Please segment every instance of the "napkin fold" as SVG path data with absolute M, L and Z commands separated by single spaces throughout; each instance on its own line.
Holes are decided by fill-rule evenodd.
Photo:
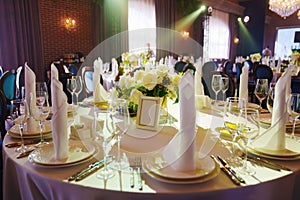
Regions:
M 285 140 L 286 128 L 285 126 L 288 118 L 287 108 L 287 104 L 289 96 L 291 91 L 290 87 L 292 70 L 291 68 L 288 68 L 278 80 L 275 87 L 275 94 L 273 107 L 271 127 L 263 133 L 256 139 L 252 143 L 254 147 L 270 150 L 283 150 L 286 148 L 285 144 L 286 144 Z
M 194 148 L 195 130 L 196 132 L 195 123 L 196 118 L 195 103 L 195 97 L 194 78 L 191 71 L 187 71 L 182 77 L 179 84 L 179 93 L 180 115 L 180 127 L 179 131 L 170 142 L 162 151 L 162 155 L 169 166 L 170 165 L 174 170 L 181 171 L 189 171 L 195 169 L 194 154 Z
M 281 60 L 279 57 L 278 62 L 276 68 L 276 72 L 279 73 L 281 72 Z
M 25 97 L 28 107 L 31 100 L 33 105 L 35 105 L 36 97 L 36 78 L 35 74 L 27 64 L 26 62 L 25 65 Z M 38 131 L 38 125 L 36 120 L 32 117 L 30 117 L 27 122 L 27 131 L 29 132 L 33 132 Z M 34 113 L 35 111 L 35 107 L 31 107 L 31 112 Z M 30 93 L 32 93 L 32 101 L 31 99 Z
M 242 67 L 242 72 L 240 76 L 239 94 L 239 98 L 243 98 L 244 99 L 248 102 L 248 76 L 249 70 L 247 65 L 244 65 L 243 69 Z
M 52 135 L 54 147 L 54 153 L 55 151 L 54 159 L 57 160 L 63 160 L 68 158 L 68 143 L 67 120 L 67 108 L 68 106 L 67 101 L 67 97 L 63 90 L 63 86 L 61 82 L 57 79 L 56 74 L 58 74 L 57 68 L 53 65 L 51 65 L 51 88 L 52 106 L 52 110 L 53 114 L 51 123 L 52 129 Z
M 94 95 L 94 102 L 102 102 L 107 101 L 108 97 L 108 95 L 106 91 L 102 85 L 101 85 L 100 81 L 101 71 L 103 68 L 103 62 L 101 58 L 100 57 L 94 61 L 94 70 L 93 77 Z
M 204 95 L 204 90 L 202 82 L 202 63 L 200 58 L 197 63 L 195 65 L 196 69 L 195 76 L 195 94 L 198 95 Z

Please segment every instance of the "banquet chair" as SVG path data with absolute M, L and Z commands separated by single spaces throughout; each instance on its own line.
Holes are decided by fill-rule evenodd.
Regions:
M 183 61 L 179 61 L 175 63 L 174 68 L 175 72 L 178 73 L 183 72 L 184 68 L 187 63 Z
M 233 97 L 235 94 L 235 84 L 233 78 L 229 75 L 224 72 L 214 71 L 213 72 L 207 73 L 208 74 L 202 76 L 202 82 L 204 90 L 205 95 L 208 95 L 211 99 L 215 99 L 215 94 L 213 90 L 212 89 L 212 83 L 211 85 L 213 75 L 218 74 L 222 76 L 223 77 L 227 77 L 229 80 L 229 87 L 225 94 L 225 98 L 229 97 Z M 221 91 L 218 94 L 218 95 L 217 99 L 221 100 L 223 97 L 223 95 Z
M 233 64 L 230 60 L 226 60 L 224 63 L 224 66 L 223 71 L 227 74 L 232 75 L 233 73 Z
M 0 68 L 0 79 L 3 74 L 3 69 L 1 65 Z
M 11 70 L 7 71 L 2 75 L 2 76 L 0 80 L 0 89 L 3 93 L 5 97 L 7 102 L 9 102 L 14 99 L 15 99 L 16 80 L 16 74 Z
M 5 122 L 7 115 L 7 106 L 6 108 L 7 103 L 6 98 L 1 90 L 0 91 L 0 117 L 1 115 L 0 122 L 0 128 L 1 136 L 1 140 L 3 140 L 6 133 L 5 126 Z
M 21 66 L 19 66 L 16 71 L 16 98 L 20 98 L 22 97 L 18 95 L 21 95 L 20 84 L 20 78 L 22 71 L 23 67 Z
M 85 66 L 81 68 L 81 69 L 78 73 L 79 77 L 80 75 L 82 79 L 82 84 L 83 88 L 82 91 L 85 98 L 89 97 L 93 95 L 93 89 L 94 91 L 93 84 L 93 75 L 94 71 L 93 67 L 89 66 Z
M 300 93 L 300 77 L 298 76 L 292 76 L 291 81 L 291 89 L 292 93 Z
M 204 63 L 202 67 L 202 75 L 210 74 L 211 72 L 216 71 L 216 70 L 218 66 L 216 66 L 216 65 L 213 61 L 209 61 L 209 62 Z

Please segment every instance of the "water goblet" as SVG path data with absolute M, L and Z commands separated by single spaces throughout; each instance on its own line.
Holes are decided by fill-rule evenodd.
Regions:
M 292 132 L 290 136 L 291 139 L 296 139 L 295 134 L 295 129 L 296 121 L 300 115 L 300 94 L 298 93 L 291 93 L 289 97 L 287 110 L 289 114 L 292 118 L 293 119 Z
M 72 78 L 67 79 L 67 83 L 66 87 L 67 85 L 67 90 L 71 93 L 72 99 L 72 104 L 74 107 L 74 96 L 76 89 L 77 85 L 76 87 L 76 82 L 75 78 L 71 77 Z
M 98 140 L 101 142 L 104 154 L 104 168 L 97 173 L 97 178 L 100 178 L 106 180 L 113 177 L 115 172 L 111 169 L 107 167 L 108 161 L 108 155 L 112 145 L 110 143 L 113 138 L 115 129 L 115 124 L 114 119 L 111 115 L 111 114 L 107 112 L 100 109 L 95 108 L 94 115 L 94 123 L 93 127 L 96 135 L 96 140 Z
M 256 81 L 255 92 L 254 90 L 255 95 L 259 101 L 260 103 L 260 109 L 262 109 L 262 102 L 267 96 L 269 87 L 268 83 L 268 79 L 257 79 Z
M 30 93 L 30 106 L 31 114 L 34 119 L 39 122 L 40 134 L 40 136 L 41 138 L 39 143 L 35 145 L 37 147 L 41 147 L 49 143 L 44 140 L 43 129 L 44 122 L 47 118 L 49 115 L 50 111 L 48 99 L 48 94 L 44 91 L 36 91 L 35 101 L 34 102 L 34 97 L 32 93 Z
M 74 91 L 76 98 L 75 105 L 79 106 L 78 105 L 78 97 L 80 93 L 82 90 L 82 80 L 81 76 L 74 76 L 73 78 L 75 79 L 76 87 L 75 91 Z
M 239 163 L 235 154 L 236 152 L 235 146 L 236 144 L 236 139 L 238 135 L 237 122 L 238 124 L 239 114 L 241 110 L 246 110 L 246 100 L 242 98 L 236 97 L 228 97 L 226 100 L 224 110 L 224 125 L 226 129 L 230 132 L 232 137 L 231 150 L 231 155 L 229 159 L 228 158 L 228 162 L 235 165 Z
M 13 100 L 11 101 L 10 112 L 10 116 L 13 121 L 13 123 L 19 126 L 21 142 L 21 146 L 17 148 L 16 147 L 16 152 L 20 153 L 25 152 L 28 148 L 28 147 L 24 145 L 24 141 L 23 137 L 24 131 L 24 125 L 27 120 L 29 117 L 29 115 L 27 103 L 25 99 L 16 99 L 18 100 Z
M 229 88 L 229 78 L 226 77 L 222 77 L 221 84 L 221 90 L 223 94 L 223 101 L 225 101 L 225 94 L 226 92 Z
M 214 74 L 212 78 L 212 84 L 211 82 L 212 88 L 213 92 L 214 90 L 215 96 L 215 104 L 217 101 L 217 96 L 220 91 L 221 91 L 222 77 L 221 75 Z
M 249 108 L 245 109 L 247 110 L 241 109 L 239 113 L 239 117 L 237 126 L 238 134 L 242 143 L 246 144 L 244 146 L 244 160 L 243 165 L 239 170 L 242 174 L 246 174 L 251 175 L 255 174 L 255 172 L 248 164 L 247 158 L 248 154 L 248 150 L 247 149 L 251 143 L 259 134 L 260 128 L 259 124 L 260 118 L 259 109 L 251 108 Z

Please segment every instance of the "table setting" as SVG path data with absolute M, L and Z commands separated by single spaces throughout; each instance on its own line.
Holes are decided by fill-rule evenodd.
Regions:
M 167 104 L 168 114 L 176 119 L 166 123 L 159 123 L 156 130 L 141 129 L 137 126 L 135 117 L 126 118 L 119 114 L 122 103 L 112 104 L 119 101 L 117 97 L 105 91 L 105 97 L 96 101 L 93 96 L 89 101 L 94 103 L 83 105 L 79 104 L 76 110 L 78 122 L 84 126 L 76 126 L 73 120 L 68 119 L 68 109 L 67 98 L 57 77 L 57 69 L 51 66 L 51 91 L 52 95 L 51 120 L 46 120 L 43 125 L 43 140 L 48 143 L 41 146 L 35 146 L 41 139 L 39 124 L 35 122 L 35 132 L 26 130 L 29 121 L 26 121 L 23 135 L 24 142 L 20 142 L 20 138 L 12 135 L 10 132 L 20 135 L 17 125 L 10 129 L 4 143 L 6 153 L 4 157 L 6 171 L 21 170 L 31 178 L 24 180 L 23 176 L 14 174 L 12 179 L 4 178 L 6 191 L 5 198 L 32 195 L 40 195 L 31 193 L 12 193 L 8 185 L 14 185 L 20 180 L 26 182 L 32 180 L 39 190 L 44 191 L 47 184 L 52 188 L 44 194 L 62 199 L 53 193 L 57 191 L 68 190 L 83 191 L 70 194 L 75 200 L 85 196 L 98 197 L 105 195 L 128 198 L 132 195 L 137 195 L 137 198 L 157 197 L 159 199 L 166 195 L 179 199 L 184 199 L 197 194 L 204 197 L 216 198 L 228 191 L 233 193 L 243 191 L 247 194 L 251 194 L 248 188 L 259 188 L 261 182 L 266 183 L 267 187 L 281 188 L 281 179 L 293 182 L 298 168 L 298 145 L 290 149 L 294 154 L 272 155 L 269 151 L 256 153 L 257 147 L 252 151 L 251 145 L 262 145 L 264 134 L 260 134 L 249 143 L 236 144 L 240 146 L 235 156 L 239 157 L 242 165 L 245 156 L 246 162 L 256 170 L 254 174 L 241 173 L 240 166 L 236 167 L 227 159 L 232 156 L 231 143 L 233 138 L 230 132 L 224 127 L 224 112 L 222 108 L 226 107 L 226 100 L 217 110 L 212 102 L 196 84 L 201 77 L 201 73 L 194 76 L 189 70 L 180 76 L 178 83 L 178 104 L 168 99 Z M 17 159 L 18 154 L 14 149 L 23 144 L 32 148 L 23 156 Z M 239 122 L 238 127 L 245 126 L 247 129 L 239 129 L 240 133 L 248 131 L 250 125 Z M 221 137 L 220 128 L 228 133 L 228 141 Z M 106 108 L 97 106 L 95 102 L 106 102 Z M 245 103 L 246 107 L 253 107 L 259 111 L 259 106 L 254 106 L 249 103 Z M 98 57 L 94 66 L 103 65 Z M 294 193 L 289 188 L 285 188 L 289 196 Z M 268 133 L 268 129 L 264 127 L 261 132 Z M 244 144 L 247 148 L 248 156 L 243 148 Z M 95 86 L 95 96 L 99 87 Z M 121 162 L 127 164 L 121 168 Z M 103 94 L 100 87 L 99 95 Z M 283 196 L 276 192 L 279 198 Z M 27 191 L 32 190 L 26 186 Z M 287 160 L 292 163 L 285 163 Z M 259 189 L 257 193 L 261 194 Z

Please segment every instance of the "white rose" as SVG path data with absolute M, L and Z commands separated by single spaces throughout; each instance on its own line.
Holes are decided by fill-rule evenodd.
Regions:
M 152 73 L 148 73 L 144 75 L 143 79 L 142 84 L 146 89 L 151 90 L 157 85 L 158 79 L 157 75 Z
M 139 70 L 134 73 L 134 77 L 135 81 L 139 84 L 143 79 L 145 72 L 146 71 L 140 70 Z
M 163 77 L 168 75 L 169 69 L 166 65 L 159 65 L 157 68 L 157 73 L 158 75 Z

